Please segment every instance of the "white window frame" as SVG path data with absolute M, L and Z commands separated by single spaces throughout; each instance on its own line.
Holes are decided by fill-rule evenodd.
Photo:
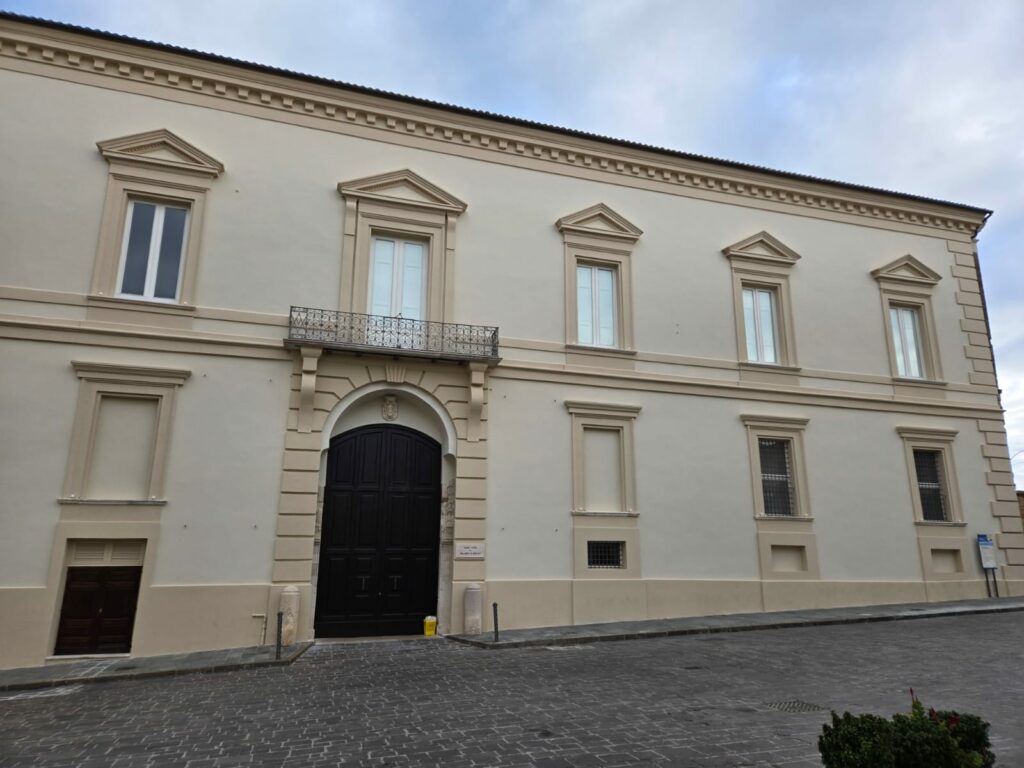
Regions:
M 410 244 L 417 245 L 422 249 L 423 259 L 420 282 L 420 317 L 407 319 L 420 321 L 428 319 L 427 302 L 427 283 L 430 266 L 430 243 L 425 240 L 381 233 L 374 233 L 371 238 L 367 306 L 368 311 L 372 314 L 375 285 L 375 270 L 376 244 L 381 240 L 395 243 L 394 259 L 392 265 L 391 295 L 390 304 L 392 312 L 398 306 L 399 313 L 386 316 L 400 317 L 405 287 L 404 280 L 405 245 Z
M 619 271 L 616 265 L 593 263 L 582 261 L 577 261 L 576 268 L 577 311 L 576 323 L 578 343 L 582 346 L 591 346 L 601 348 L 617 348 L 619 340 Z M 612 295 L 611 320 L 612 337 L 610 342 L 606 343 L 600 340 L 601 315 L 598 282 L 598 278 L 601 272 L 610 274 L 612 281 L 611 291 Z M 582 329 L 580 324 L 579 285 L 579 276 L 580 270 L 588 270 L 591 276 L 590 280 L 591 290 L 590 314 L 592 339 L 589 343 L 580 338 Z
M 781 362 L 779 334 L 780 329 L 779 314 L 779 300 L 777 287 L 761 285 L 752 283 L 744 283 L 741 289 L 741 298 L 744 302 L 743 306 L 744 324 L 744 337 L 747 347 L 747 361 L 773 365 L 777 365 Z M 771 311 L 771 354 L 773 359 L 767 359 L 764 338 L 764 325 L 762 321 L 759 303 L 760 295 L 768 295 Z M 746 311 L 745 298 L 748 292 L 752 295 L 753 303 L 753 329 L 746 327 Z M 754 357 L 749 356 L 750 341 L 753 341 L 755 353 Z
M 185 262 L 188 251 L 190 225 L 192 212 L 191 207 L 187 205 L 143 198 L 130 197 L 128 201 L 117 278 L 115 295 L 119 298 L 177 304 L 181 293 Z M 135 206 L 139 203 L 155 206 L 155 211 L 149 246 L 145 282 L 142 294 L 126 293 L 122 289 Z M 185 210 L 186 214 L 178 265 L 178 273 L 173 297 L 155 297 L 155 286 L 159 264 L 165 214 L 167 207 Z

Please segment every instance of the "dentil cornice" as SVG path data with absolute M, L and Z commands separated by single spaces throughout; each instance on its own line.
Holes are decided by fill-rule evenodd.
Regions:
M 677 193 L 722 196 L 740 204 L 763 203 L 892 223 L 892 227 L 915 226 L 972 236 L 984 221 L 981 213 L 960 212 L 940 204 L 902 200 L 880 193 L 856 192 L 834 188 L 826 182 L 784 180 L 755 172 L 729 168 L 602 144 L 599 139 L 587 140 L 465 116 L 434 108 L 419 107 L 381 97 L 361 96 L 343 89 L 270 74 L 256 73 L 234 66 L 146 48 L 140 45 L 93 39 L 75 33 L 33 27 L 25 23 L 0 21 L 0 66 L 17 69 L 19 60 L 98 76 L 131 84 L 137 93 L 140 85 L 151 87 L 157 97 L 167 90 L 235 102 L 278 113 L 277 119 L 288 121 L 286 116 L 348 124 L 385 133 L 398 134 L 505 156 L 504 163 L 517 157 L 543 162 L 559 172 L 606 176 L 608 182 L 630 179 L 676 188 Z

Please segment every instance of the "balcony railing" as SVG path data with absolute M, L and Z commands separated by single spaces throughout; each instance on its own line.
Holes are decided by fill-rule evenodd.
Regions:
M 325 347 L 368 352 L 422 356 L 438 359 L 463 360 L 497 360 L 499 351 L 498 328 L 494 327 L 427 321 L 291 306 L 288 341 L 297 344 L 317 344 Z

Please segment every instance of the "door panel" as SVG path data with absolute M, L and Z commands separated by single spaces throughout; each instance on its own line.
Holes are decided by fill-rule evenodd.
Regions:
M 353 430 L 333 439 L 329 453 L 317 588 L 315 626 L 318 637 L 420 633 L 423 617 L 436 612 L 440 514 L 440 444 L 413 430 L 393 425 L 376 425 Z
M 141 573 L 141 567 L 68 567 L 54 655 L 67 655 L 101 653 L 130 653 Z

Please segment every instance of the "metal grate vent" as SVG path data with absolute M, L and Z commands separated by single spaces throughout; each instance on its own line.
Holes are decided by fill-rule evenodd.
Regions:
M 625 568 L 625 543 L 621 541 L 587 541 L 587 552 L 588 568 Z
M 817 705 L 800 700 L 788 700 L 790 701 L 769 702 L 765 702 L 765 706 L 780 711 L 791 713 L 807 713 L 824 711 L 824 708 Z
M 942 469 L 942 456 L 940 451 L 914 449 L 913 454 L 922 509 L 923 518 L 927 521 L 947 521 L 945 490 L 945 484 Z
M 793 497 L 793 481 L 791 443 L 789 439 L 767 438 L 761 437 L 759 441 L 759 449 L 765 514 L 769 516 L 793 516 L 795 513 Z

